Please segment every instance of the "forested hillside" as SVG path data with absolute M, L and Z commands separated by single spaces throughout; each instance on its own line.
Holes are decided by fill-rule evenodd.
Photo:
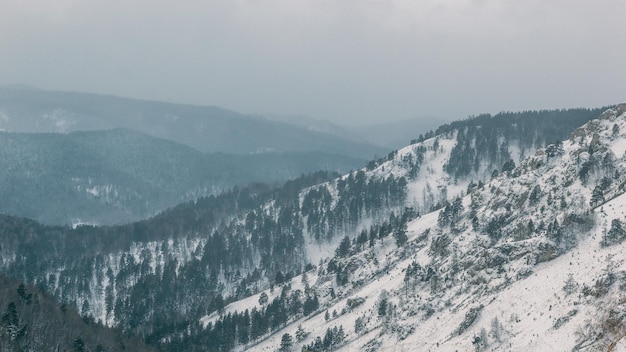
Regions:
M 182 202 L 226 191 L 235 186 L 244 186 L 252 182 L 260 182 L 276 185 L 304 174 L 320 170 L 344 172 L 362 167 L 364 160 L 318 152 L 267 153 L 247 155 L 216 153 L 205 154 L 187 146 L 125 129 L 106 131 L 77 132 L 66 134 L 52 134 L 0 133 L 0 166 L 4 170 L 0 175 L 0 213 L 31 218 L 49 224 L 72 224 L 83 223 L 106 224 L 130 222 L 146 218 Z
M 623 289 L 626 284 L 626 264 L 619 254 L 623 252 L 626 238 L 624 227 L 625 196 L 626 105 L 619 105 L 578 128 L 565 140 L 550 144 L 508 169 L 469 187 L 466 195 L 456 196 L 437 211 L 421 215 L 409 211 L 387 223 L 394 225 L 381 232 L 375 227 L 344 237 L 334 252 L 316 268 L 280 285 L 280 290 L 266 290 L 252 297 L 228 304 L 223 311 L 207 315 L 201 321 L 211 337 L 198 343 L 208 349 L 233 348 L 245 344 L 245 348 L 261 351 L 300 349 L 304 351 L 455 350 L 497 351 L 502 349 L 565 350 L 611 350 L 625 347 L 626 313 Z M 395 170 L 388 161 L 375 169 Z M 241 331 L 250 342 L 241 342 Z
M 127 332 L 137 334 L 154 343 L 189 324 L 189 316 L 199 317 L 223 306 L 225 299 L 230 300 L 248 295 L 278 278 L 293 276 L 305 266 L 303 225 L 300 215 L 291 208 L 301 189 L 329 178 L 330 174 L 318 173 L 289 182 L 281 189 L 272 191 L 265 187 L 247 188 L 181 205 L 150 220 L 122 226 L 108 227 L 79 226 L 75 229 L 67 227 L 48 227 L 29 220 L 11 217 L 2 217 L 1 225 L 3 242 L 2 252 L 6 272 L 13 276 L 23 278 L 53 292 L 61 299 L 80 309 L 81 314 L 90 315 L 103 322 L 121 327 Z M 266 202 L 271 202 L 274 209 L 281 209 L 277 218 L 263 212 Z M 29 253 L 26 257 L 15 257 L 15 253 Z M 242 224 L 238 219 L 246 219 Z
M 465 177 L 479 170 L 481 164 L 487 162 L 495 168 L 502 167 L 508 161 L 514 159 L 518 160 L 530 155 L 537 149 L 549 144 L 555 143 L 568 138 L 571 131 L 601 114 L 606 108 L 598 109 L 581 109 L 515 112 L 500 113 L 493 116 L 488 114 L 482 115 L 466 120 L 453 122 L 440 127 L 436 130 L 435 135 L 447 135 L 457 132 L 457 142 L 447 162 L 446 170 L 452 177 Z
M 31 285 L 25 285 L 0 274 L 0 350 L 4 352 L 35 351 L 69 351 L 80 352 L 93 351 L 97 352 L 116 351 L 157 351 L 154 347 L 147 346 L 141 340 L 124 336 L 120 331 L 102 326 L 89 317 L 85 316 L 81 317 L 75 308 L 58 302 L 54 297 Z
M 290 181 L 277 190 L 261 185 L 238 188 L 218 196 L 205 197 L 173 208 L 150 219 L 121 226 L 97 227 L 49 227 L 22 218 L 2 217 L 0 225 L 2 270 L 11 276 L 39 285 L 84 314 L 166 350 L 226 350 L 272 343 L 277 347 L 275 334 L 297 322 L 313 321 L 326 332 L 298 338 L 293 330 L 285 343 L 293 337 L 311 350 L 329 350 L 354 339 L 354 329 L 333 321 L 345 313 L 341 305 L 326 313 L 327 308 L 346 303 L 346 313 L 364 303 L 369 310 L 381 292 L 356 293 L 363 287 L 380 290 L 371 283 L 422 248 L 429 248 L 425 261 L 416 261 L 414 282 L 433 282 L 435 290 L 445 277 L 436 273 L 445 265 L 429 266 L 429 259 L 450 258 L 455 234 L 472 230 L 468 242 L 480 234 L 480 246 L 470 248 L 473 256 L 506 237 L 527 218 L 516 219 L 504 200 L 513 189 L 499 189 L 499 180 L 532 171 L 533 162 L 541 164 L 562 153 L 556 143 L 539 152 L 537 161 L 522 161 L 522 156 L 534 156 L 541 142 L 563 135 L 565 140 L 577 127 L 565 124 L 559 131 L 549 128 L 568 117 L 591 120 L 598 110 L 576 110 L 527 113 L 543 121 L 540 125 L 524 124 L 522 115 L 510 114 L 469 119 L 418 139 L 415 143 L 369 163 L 366 168 L 341 176 L 321 172 Z M 554 207 L 580 207 L 581 200 L 563 190 L 550 196 L 543 189 L 525 196 L 531 203 Z M 468 145 L 498 146 L 496 157 L 491 154 L 492 147 L 478 148 L 470 170 L 452 167 L 453 155 L 469 153 Z M 581 158 L 580 171 L 571 176 L 599 183 L 598 159 L 586 165 Z M 551 218 L 531 228 L 550 229 L 550 235 L 566 228 L 560 214 L 556 226 Z M 539 251 L 531 246 L 520 248 L 522 253 L 550 258 L 550 247 L 538 241 Z M 619 177 L 605 189 L 607 197 L 618 190 Z M 362 319 L 363 332 L 378 329 L 378 325 Z M 592 136 L 585 134 L 581 150 L 592 145 Z M 526 221 L 520 239 L 533 232 Z M 474 269 L 495 268 L 488 261 Z M 506 119 L 514 126 L 515 133 L 507 131 Z M 584 216 L 568 220 L 586 224 Z M 474 207 L 469 198 L 482 195 Z M 397 304 L 397 291 L 388 300 Z M 379 311 L 386 317 L 387 307 Z M 607 150 L 594 154 L 599 158 Z

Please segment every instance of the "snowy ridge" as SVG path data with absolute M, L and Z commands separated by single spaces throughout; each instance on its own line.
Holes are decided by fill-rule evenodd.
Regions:
M 546 351 L 623 349 L 626 329 L 626 263 L 621 254 L 626 250 L 626 231 L 616 228 L 616 222 L 626 222 L 626 196 L 623 189 L 626 179 L 626 105 L 620 105 L 575 131 L 570 139 L 538 151 L 511 170 L 502 173 L 481 187 L 474 187 L 460 202 L 461 213 L 450 217 L 445 209 L 426 214 L 408 224 L 408 242 L 399 247 L 390 236 L 377 242 L 373 247 L 365 248 L 353 245 L 348 257 L 336 257 L 332 260 L 349 270 L 349 284 L 338 284 L 327 260 L 320 264 L 316 282 L 311 281 L 311 287 L 320 297 L 319 313 L 290 321 L 284 328 L 240 349 L 271 351 L 277 350 L 285 333 L 296 337 L 299 326 L 308 334 L 293 345 L 297 351 L 302 346 L 315 346 L 316 337 L 323 338 L 329 329 L 340 326 L 345 335 L 332 349 L 350 351 L 400 351 L 537 350 Z M 403 168 L 396 163 L 417 148 L 412 146 L 398 151 L 398 157 L 377 167 L 374 172 L 401 175 Z M 226 306 L 225 312 L 243 311 L 259 305 L 257 296 Z M 440 141 L 440 147 L 444 152 L 453 141 Z M 467 185 L 449 193 L 462 194 Z M 445 158 L 440 156 L 435 165 L 443 165 Z M 299 276 L 291 281 L 293 286 L 301 280 Z

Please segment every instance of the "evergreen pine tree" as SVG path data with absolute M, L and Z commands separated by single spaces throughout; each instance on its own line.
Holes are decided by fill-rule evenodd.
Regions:
M 300 324 L 297 329 L 296 334 L 295 332 L 296 339 L 298 342 L 302 342 L 308 335 L 308 334 L 304 329 L 301 324 Z
M 397 246 L 399 246 L 399 247 L 403 245 L 408 241 L 408 237 L 406 233 L 407 231 L 407 226 L 405 222 L 403 222 L 397 226 L 394 230 L 393 234 L 396 241 Z
M 279 351 L 284 352 L 288 352 L 292 351 L 293 342 L 293 338 L 292 337 L 289 333 L 286 333 L 282 335 L 280 349 Z
M 594 207 L 604 202 L 605 201 L 604 197 L 604 193 L 601 187 L 602 186 L 597 185 L 594 189 L 591 196 L 590 203 L 591 206 Z

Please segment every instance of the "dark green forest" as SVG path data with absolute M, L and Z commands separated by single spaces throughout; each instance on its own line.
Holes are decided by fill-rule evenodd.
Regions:
M 123 335 L 119 330 L 105 327 L 86 316 L 81 317 L 76 309 L 66 304 L 59 303 L 53 296 L 33 286 L 16 281 L 0 274 L 0 350 L 10 352 L 33 351 L 63 351 L 82 352 L 93 351 L 97 352 L 116 351 L 156 351 L 156 348 L 147 346 L 142 340 Z

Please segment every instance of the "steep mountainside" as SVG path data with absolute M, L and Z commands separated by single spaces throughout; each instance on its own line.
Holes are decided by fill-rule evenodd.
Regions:
M 309 350 L 371 350 L 418 346 L 422 349 L 461 350 L 529 346 L 548 324 L 529 327 L 535 320 L 554 319 L 553 331 L 569 332 L 579 317 L 586 318 L 588 310 L 571 313 L 563 301 L 554 300 L 560 293 L 524 295 L 518 310 L 532 313 L 528 316 L 501 316 L 498 295 L 513 294 L 538 284 L 539 272 L 558 279 L 561 274 L 546 268 L 580 252 L 583 269 L 607 267 L 604 262 L 579 246 L 592 240 L 604 254 L 619 249 L 622 236 L 621 221 L 614 222 L 608 210 L 605 227 L 596 208 L 610 199 L 619 203 L 626 163 L 622 157 L 626 148 L 626 116 L 621 105 L 576 130 L 565 122 L 559 131 L 549 128 L 569 115 L 582 118 L 598 111 L 579 110 L 484 116 L 444 126 L 435 134 L 416 139 L 413 144 L 370 163 L 364 169 L 336 178 L 320 173 L 289 182 L 279 189 L 246 188 L 180 205 L 149 220 L 115 227 L 47 227 L 25 219 L 0 217 L 2 271 L 46 288 L 61 300 L 81 309 L 81 313 L 135 335 L 166 350 L 207 350 L 305 348 Z M 621 264 L 616 261 L 610 281 L 572 271 L 577 305 L 592 307 L 603 299 L 612 302 L 621 282 Z M 568 339 L 569 346 L 608 343 L 619 336 L 590 332 L 585 337 Z M 622 330 L 620 306 L 615 304 L 615 334 Z M 543 142 L 560 135 L 563 142 L 542 146 Z M 458 167 L 455 160 L 469 159 L 471 167 Z M 534 116 L 540 123 L 526 123 L 523 116 Z M 540 311 L 546 303 L 560 309 Z
M 26 217 L 51 224 L 65 224 L 88 223 L 105 224 L 135 221 L 155 214 L 181 202 L 225 191 L 237 185 L 242 186 L 252 182 L 283 182 L 305 173 L 321 170 L 345 172 L 363 165 L 362 160 L 316 152 L 284 153 L 269 153 L 249 155 L 218 154 L 206 154 L 189 147 L 129 130 L 117 129 L 109 131 L 75 132 L 68 134 L 50 134 L 0 133 L 0 198 L 0 213 Z
M 185 144 L 204 152 L 219 152 L 245 154 L 271 151 L 282 152 L 293 152 L 312 151 L 343 155 L 363 159 L 370 159 L 377 154 L 386 153 L 385 149 L 361 142 L 286 124 L 248 116 L 216 107 L 195 106 L 129 99 L 85 93 L 59 92 L 5 87 L 0 89 L 0 129 L 12 132 L 58 132 L 65 133 L 74 131 L 103 130 L 118 128 L 126 128 Z
M 440 210 L 410 221 L 404 231 L 394 232 L 391 239 L 376 238 L 370 245 L 349 244 L 332 259 L 320 265 L 308 289 L 317 291 L 321 311 L 332 313 L 292 319 L 254 346 L 255 350 L 273 350 L 290 342 L 309 351 L 347 350 L 401 350 L 459 351 L 538 350 L 547 351 L 610 350 L 621 342 L 626 333 L 626 263 L 621 253 L 625 251 L 626 177 L 626 105 L 621 105 L 575 131 L 568 140 L 540 150 L 514 168 L 496 177 Z M 268 310 L 253 299 L 232 303 L 219 316 L 238 315 L 247 310 Z M 282 295 L 266 293 L 287 305 L 283 293 L 301 289 L 307 279 L 297 277 L 281 288 Z M 202 322 L 215 330 L 221 318 L 214 314 L 206 317 Z

